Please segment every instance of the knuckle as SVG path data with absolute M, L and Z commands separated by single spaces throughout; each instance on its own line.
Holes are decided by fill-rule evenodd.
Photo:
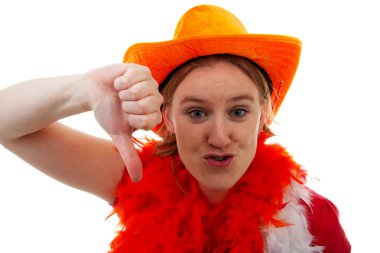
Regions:
M 148 74 L 152 74 L 151 73 L 150 67 L 149 69 L 148 67 L 144 65 L 140 65 L 142 71 Z
M 122 105 L 122 110 L 127 113 L 129 112 L 130 103 L 126 101 L 122 101 L 121 107 Z
M 140 101 L 122 101 L 122 104 L 121 102 L 123 112 L 127 113 L 132 114 L 140 115 L 147 114 L 147 109 L 145 105 Z
M 120 99 L 121 100 L 125 100 L 127 96 L 126 91 L 124 90 L 120 90 L 122 91 L 119 91 L 118 95 Z
M 128 71 L 129 71 L 136 68 L 138 66 L 140 66 L 138 64 L 131 62 L 129 63 L 128 64 Z
M 136 100 L 139 99 L 140 95 L 140 92 L 138 90 L 130 88 L 126 93 L 128 99 L 132 100 Z
M 115 79 L 114 82 L 114 87 L 117 91 L 118 90 L 122 89 L 123 83 L 122 84 L 122 79 L 123 78 L 119 77 Z
M 148 121 L 147 117 L 143 117 L 141 120 L 141 129 L 148 130 L 150 130 L 151 129 L 151 125 L 149 119 Z
M 159 103 L 162 104 L 164 102 L 164 98 L 159 92 Z
M 146 105 L 140 101 L 137 101 L 136 104 L 138 113 L 144 114 L 148 113 L 148 109 Z
M 147 80 L 151 81 L 154 80 L 152 76 L 150 68 L 146 66 L 142 65 L 140 65 L 138 70 L 143 80 Z
M 130 84 L 132 80 L 132 75 L 124 75 L 121 80 L 122 80 L 122 82 L 124 85 L 124 87 L 128 87 L 127 84 Z
M 135 73 L 143 72 L 144 73 L 150 73 L 150 69 L 146 66 L 138 64 L 132 63 L 130 63 L 130 65 L 128 69 L 128 72 Z
M 155 91 L 156 89 L 158 93 L 158 88 L 159 84 L 158 83 L 153 77 L 152 75 L 151 77 L 152 83 L 155 89 Z
M 162 117 L 160 112 L 155 112 L 148 115 L 142 116 L 139 119 L 139 125 L 140 129 L 149 130 L 153 129 L 154 127 L 162 122 Z
M 150 123 L 149 119 L 146 116 L 134 115 L 129 118 L 129 124 L 134 127 L 138 129 L 149 130 L 150 128 Z
M 155 119 L 154 126 L 155 126 L 161 123 L 163 119 L 162 120 L 162 116 L 161 112 L 157 112 L 155 115 Z
M 137 69 L 136 64 L 131 64 L 133 65 L 128 66 L 128 68 L 124 75 L 124 77 L 128 77 L 130 80 L 130 77 L 132 77 L 136 75 L 138 72 L 139 74 L 138 67 Z
M 153 100 L 154 105 L 159 107 L 163 104 L 164 100 L 164 99 L 161 95 L 158 95 L 154 96 L 154 102 Z

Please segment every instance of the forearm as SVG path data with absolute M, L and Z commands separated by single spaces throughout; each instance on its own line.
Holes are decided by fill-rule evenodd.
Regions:
M 0 91 L 0 140 L 12 140 L 37 131 L 43 128 L 51 123 L 68 116 L 84 112 L 89 110 L 87 98 L 87 91 L 89 83 L 86 80 L 86 75 L 73 75 L 67 76 L 48 78 L 30 80 L 10 87 Z

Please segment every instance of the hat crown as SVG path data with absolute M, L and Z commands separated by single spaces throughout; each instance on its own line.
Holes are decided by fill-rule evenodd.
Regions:
M 174 36 L 174 39 L 177 39 L 194 36 L 215 35 L 238 34 L 246 34 L 247 32 L 244 26 L 238 18 L 228 11 L 220 7 L 215 6 L 211 5 L 199 5 L 189 10 L 182 16 L 177 25 Z

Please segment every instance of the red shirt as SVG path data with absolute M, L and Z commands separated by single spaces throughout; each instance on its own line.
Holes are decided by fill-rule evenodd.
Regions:
M 325 246 L 324 253 L 351 253 L 351 246 L 339 221 L 339 212 L 336 206 L 329 200 L 315 192 L 312 191 L 312 202 L 311 206 L 305 205 L 306 206 L 309 224 L 309 229 L 311 233 L 315 239 L 314 243 L 321 246 Z

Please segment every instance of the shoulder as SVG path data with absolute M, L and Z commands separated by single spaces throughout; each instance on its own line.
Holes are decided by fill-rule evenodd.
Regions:
M 311 204 L 309 205 L 305 204 L 307 212 L 308 223 L 310 232 L 315 238 L 315 245 L 325 246 L 325 250 L 324 253 L 347 253 L 351 252 L 351 246 L 339 221 L 339 213 L 338 209 L 334 203 L 328 199 L 314 191 L 310 190 L 311 192 Z

